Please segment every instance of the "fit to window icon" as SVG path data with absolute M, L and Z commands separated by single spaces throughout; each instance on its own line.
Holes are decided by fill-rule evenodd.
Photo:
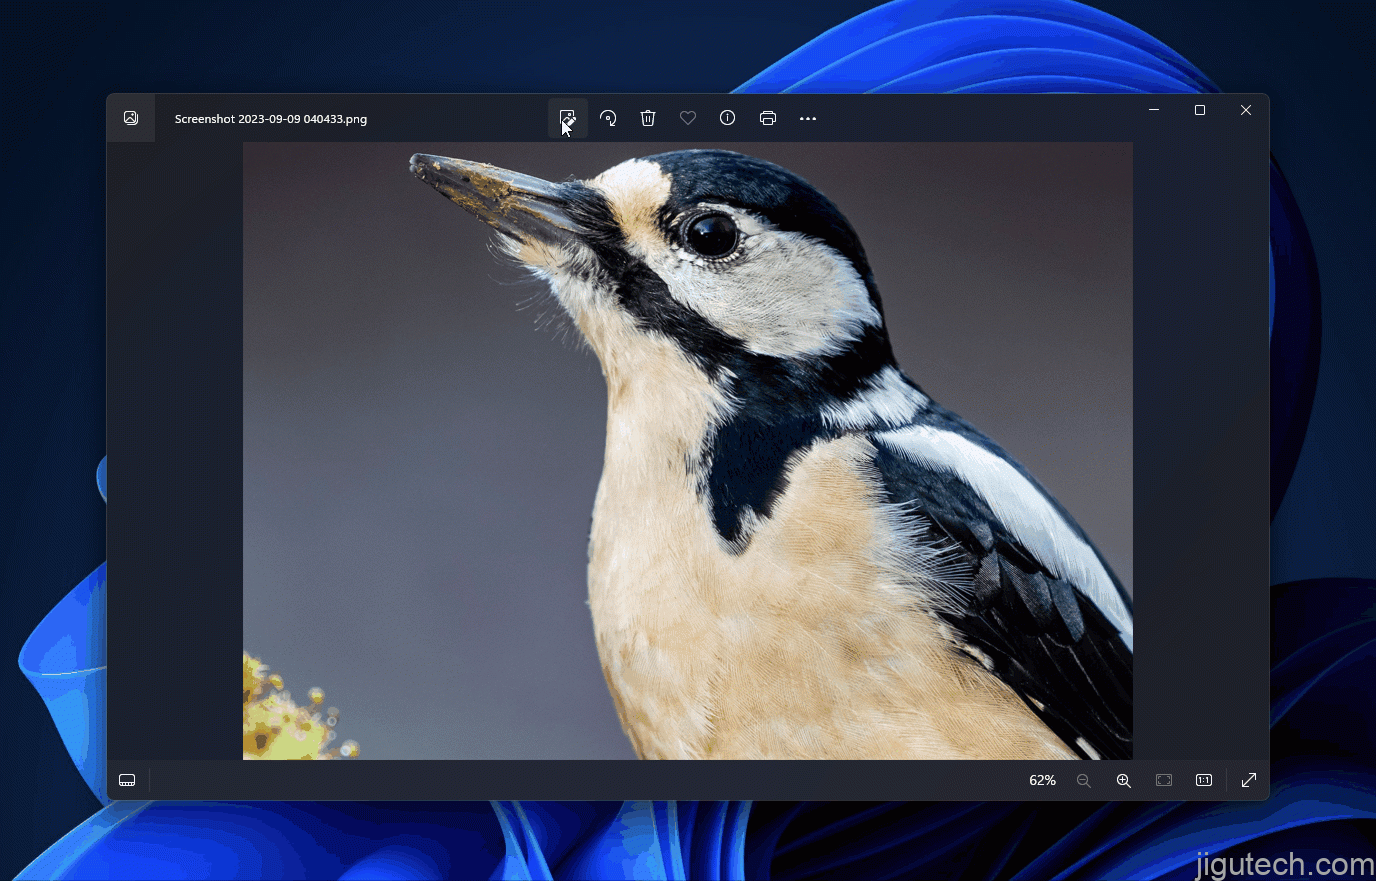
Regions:
M 566 137 L 571 137 L 572 126 L 577 119 L 575 110 L 565 110 L 561 109 L 559 112 L 559 118 L 561 126 L 561 134 Z
M 136 111 L 132 110 L 127 110 L 123 112 L 123 121 L 125 125 L 132 126 L 138 124 L 138 115 Z
M 641 112 L 641 117 L 642 125 L 646 127 L 652 127 L 654 124 L 655 111 L 649 110 L 645 110 Z

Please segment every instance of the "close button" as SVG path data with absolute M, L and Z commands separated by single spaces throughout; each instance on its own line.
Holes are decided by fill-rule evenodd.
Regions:
M 1241 105 L 1241 111 L 1240 115 L 1244 116 L 1248 116 L 1252 115 L 1251 110 L 1252 105 Z

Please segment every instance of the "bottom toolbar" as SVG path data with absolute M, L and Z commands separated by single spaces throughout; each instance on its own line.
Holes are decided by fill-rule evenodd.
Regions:
M 738 800 L 1178 801 L 1264 800 L 1269 792 L 1269 764 L 1265 761 L 1065 761 L 1059 762 L 983 761 L 455 761 L 360 760 L 315 762 L 225 761 L 122 762 L 109 761 L 109 794 L 116 799 L 172 799 L 443 800 L 504 799 L 584 800 L 625 799 Z

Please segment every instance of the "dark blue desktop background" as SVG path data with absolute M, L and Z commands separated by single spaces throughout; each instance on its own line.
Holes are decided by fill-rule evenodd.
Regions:
M 819 875 L 1094 876 L 1129 862 L 1094 863 L 1109 848 L 1149 848 L 1174 835 L 1219 854 L 1236 841 L 1255 854 L 1370 855 L 1376 828 L 1376 513 L 1376 385 L 1369 349 L 1376 331 L 1376 228 L 1371 109 L 1376 93 L 1376 14 L 1368 2 L 1105 1 L 1093 5 L 1149 33 L 1190 61 L 1222 91 L 1263 91 L 1271 96 L 1273 155 L 1302 222 L 1291 241 L 1312 241 L 1317 280 L 1298 256 L 1285 289 L 1278 263 L 1272 389 L 1283 397 L 1274 443 L 1272 558 L 1277 708 L 1273 739 L 1273 810 L 1190 809 L 1187 816 L 1164 807 L 901 805 L 755 805 L 747 820 L 739 805 L 678 805 L 676 832 L 685 842 L 710 825 L 746 839 L 715 842 L 716 859 L 694 855 L 685 872 L 704 875 L 731 846 L 744 847 L 747 872 L 785 877 Z M 12 660 L 45 613 L 104 560 L 104 507 L 93 476 L 104 451 L 104 97 L 109 92 L 731 91 L 817 35 L 874 6 L 870 3 L 704 2 L 688 3 L 367 4 L 7 5 L 0 13 L 0 62 L 3 66 L 4 288 L 0 309 L 4 457 L 0 457 L 0 557 L 5 651 Z M 11 876 L 101 808 L 58 737 L 43 702 L 15 665 L 0 677 L 5 709 L 0 875 Z M 421 839 L 433 828 L 603 828 L 626 819 L 612 807 L 521 812 L 509 805 L 424 806 L 428 819 L 381 805 L 351 819 L 323 806 L 298 805 L 289 825 L 326 830 L 357 821 L 396 831 L 403 817 Z M 416 862 L 399 850 L 393 877 L 470 874 L 464 863 Z M 592 845 L 546 871 L 560 874 L 597 865 Z M 194 704 L 198 696 L 157 692 L 149 696 L 167 709 Z M 299 865 L 262 864 L 261 873 L 312 875 L 305 856 Z M 501 835 L 476 847 L 496 851 L 480 874 L 500 871 Z M 646 822 L 663 831 L 669 813 L 659 804 Z M 1166 874 L 1193 879 L 1197 867 L 1189 861 Z M 932 2 L 932 9 L 970 7 L 972 3 Z M 863 854 L 841 846 L 867 838 Z M 1159 876 L 1142 861 L 1136 876 Z M 181 868 L 196 877 L 195 858 Z

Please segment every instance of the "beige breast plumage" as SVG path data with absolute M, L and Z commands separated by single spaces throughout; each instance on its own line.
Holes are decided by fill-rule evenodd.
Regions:
M 648 353 L 641 340 L 639 365 L 622 365 L 610 390 L 606 458 L 594 510 L 589 569 L 590 602 L 599 655 L 624 728 L 641 758 L 1074 758 L 1009 687 L 954 649 L 940 622 L 924 606 L 920 555 L 867 470 L 871 442 L 858 435 L 820 442 L 798 456 L 770 516 L 758 522 L 745 550 L 735 554 L 716 533 L 690 470 L 695 440 L 720 402 L 699 375 L 671 349 Z M 676 389 L 682 400 L 665 401 L 664 388 Z M 932 570 L 939 569 L 939 550 L 929 549 Z

